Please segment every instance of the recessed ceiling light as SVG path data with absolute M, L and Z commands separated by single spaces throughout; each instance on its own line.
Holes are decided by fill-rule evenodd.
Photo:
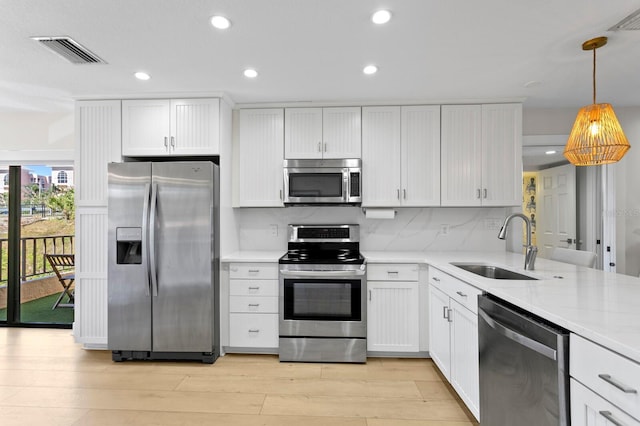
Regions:
M 545 151 L 545 154 L 550 155 L 556 154 L 558 152 L 555 150 L 548 150 L 550 151 Z
M 378 10 L 373 14 L 371 19 L 373 23 L 378 24 L 384 24 L 388 22 L 391 18 L 391 12 L 387 10 Z
M 218 15 L 216 15 L 211 18 L 211 25 L 218 29 L 227 29 L 230 27 L 231 23 L 228 18 Z
M 136 72 L 134 75 L 137 79 L 145 81 L 150 79 L 151 77 L 148 73 L 144 72 Z
M 378 70 L 377 66 L 373 65 L 368 65 L 364 67 L 363 72 L 364 73 L 368 75 L 370 75 L 375 74 Z
M 244 76 L 248 78 L 255 78 L 258 76 L 258 72 L 254 69 L 245 69 L 244 72 Z

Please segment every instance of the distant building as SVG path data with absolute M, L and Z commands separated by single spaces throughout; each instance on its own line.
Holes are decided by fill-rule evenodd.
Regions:
M 50 189 L 52 185 L 62 188 L 70 188 L 74 187 L 74 173 L 73 166 L 56 166 L 52 168 L 52 176 L 40 175 L 31 171 L 26 168 L 21 168 L 21 185 L 23 188 L 32 184 L 37 184 L 40 191 L 46 191 Z M 9 169 L 5 167 L 0 167 L 0 194 L 8 194 L 9 190 Z M 27 192 L 23 189 L 22 196 L 25 199 Z
M 70 188 L 74 187 L 74 171 L 72 166 L 59 166 L 55 167 L 52 167 L 51 183 L 56 186 Z

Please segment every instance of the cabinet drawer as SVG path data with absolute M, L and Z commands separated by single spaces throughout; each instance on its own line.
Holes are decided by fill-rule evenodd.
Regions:
M 230 346 L 235 347 L 266 348 L 278 348 L 278 314 L 260 314 L 230 313 L 230 333 L 229 340 Z
M 429 283 L 445 293 L 454 300 L 473 312 L 477 314 L 478 308 L 478 295 L 482 294 L 482 291 L 464 282 L 435 268 L 431 267 L 429 269 Z
M 611 403 L 573 379 L 570 380 L 571 416 L 571 422 L 575 425 L 586 425 L 591 426 L 620 424 L 626 426 L 640 426 L 640 422 L 630 416 Z
M 278 313 L 278 296 L 230 296 L 230 312 L 235 313 Z
M 583 384 L 636 418 L 640 419 L 640 365 L 616 353 L 574 334 L 570 334 L 570 375 Z
M 269 279 L 278 279 L 278 263 L 230 263 L 230 278 L 246 278 Z
M 419 273 L 419 268 L 417 264 L 367 264 L 367 279 L 373 281 L 418 281 Z
M 278 284 L 278 280 L 270 280 L 232 279 L 230 282 L 229 294 L 232 296 L 279 296 Z

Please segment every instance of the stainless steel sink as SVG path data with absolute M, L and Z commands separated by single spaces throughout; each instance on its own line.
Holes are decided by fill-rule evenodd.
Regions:
M 459 263 L 451 263 L 452 265 L 473 273 L 487 278 L 505 280 L 538 280 L 536 278 L 522 274 L 502 268 L 498 266 L 483 264 Z

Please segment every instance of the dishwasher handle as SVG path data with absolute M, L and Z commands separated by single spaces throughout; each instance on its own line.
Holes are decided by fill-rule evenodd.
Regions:
M 487 324 L 499 334 L 524 346 L 542 355 L 555 361 L 557 360 L 557 351 L 554 349 L 521 334 L 511 329 L 492 318 L 480 308 L 478 314 Z

